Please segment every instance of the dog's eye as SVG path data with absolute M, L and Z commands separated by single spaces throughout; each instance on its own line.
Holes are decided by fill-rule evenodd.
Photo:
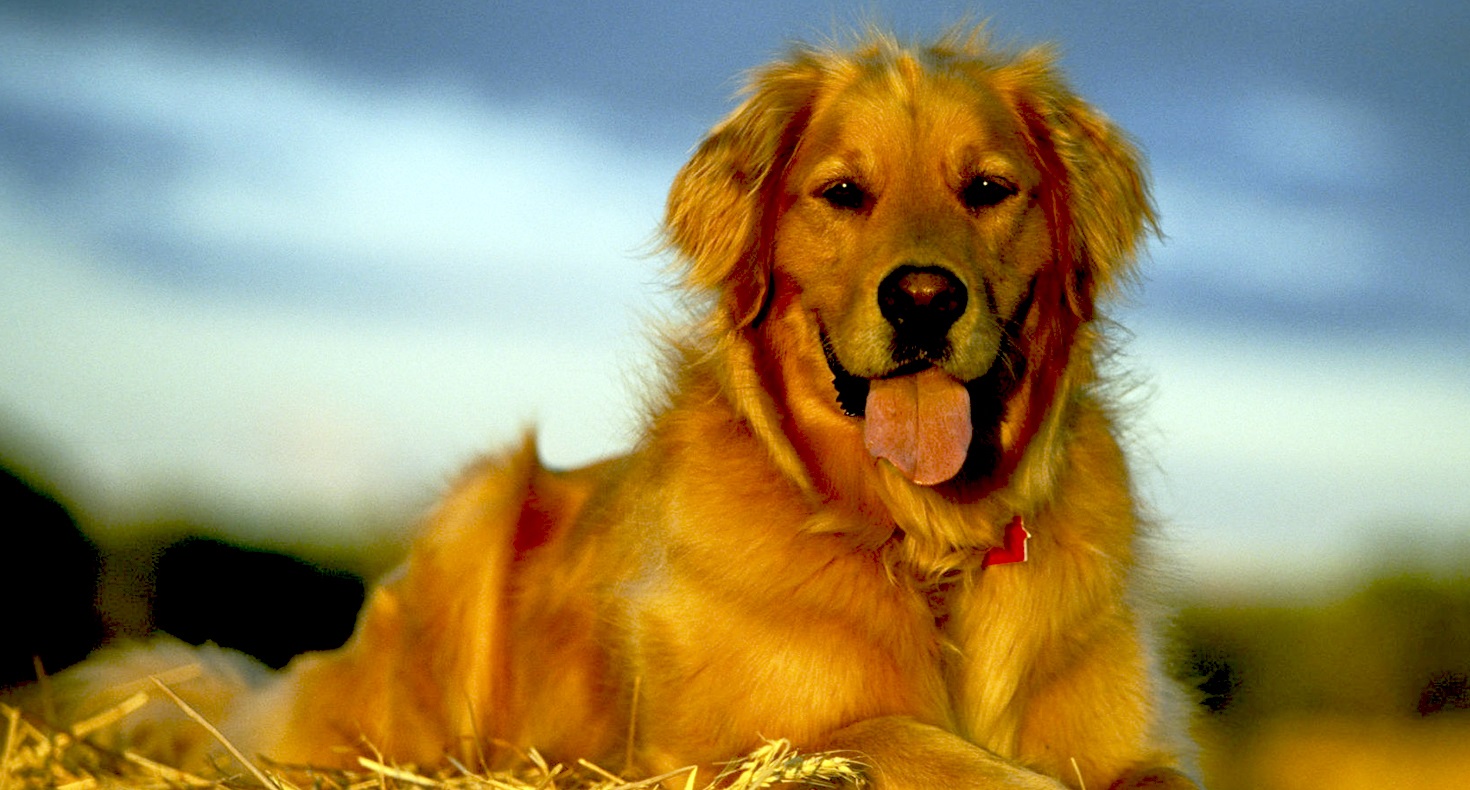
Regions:
M 820 197 L 836 208 L 856 211 L 864 208 L 868 201 L 868 195 L 865 190 L 854 182 L 849 180 L 843 180 L 830 185 L 820 193 Z
M 960 199 L 968 209 L 973 210 L 994 206 L 1015 194 L 1018 190 L 1009 184 L 994 178 L 986 176 L 978 176 L 971 179 L 960 191 Z

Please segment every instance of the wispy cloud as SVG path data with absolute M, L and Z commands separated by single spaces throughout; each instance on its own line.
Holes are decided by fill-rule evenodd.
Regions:
M 1274 182 L 1284 186 L 1303 185 L 1340 189 L 1363 190 L 1394 178 L 1405 162 L 1396 142 L 1403 135 L 1395 134 L 1393 117 L 1388 108 L 1370 106 L 1365 99 L 1351 99 L 1341 93 L 1332 95 L 1297 84 L 1266 82 L 1232 86 L 1223 117 L 1229 119 L 1229 135 L 1239 142 L 1240 150 L 1254 161 L 1242 164 L 1250 170 L 1271 174 Z
M 1159 280 L 1218 296 L 1306 305 L 1337 304 L 1371 297 L 1392 272 L 1390 249 L 1381 226 L 1373 226 L 1357 215 L 1357 207 L 1294 200 L 1274 190 L 1211 181 L 1207 175 L 1161 172 L 1155 194 L 1166 218 L 1167 237 L 1157 255 L 1165 265 L 1154 271 Z
M 27 112 L 87 131 L 64 191 L 40 197 L 54 223 L 73 234 L 137 252 L 135 266 L 183 279 L 227 284 L 282 277 L 331 305 L 333 283 L 348 291 L 364 282 L 400 280 L 406 292 L 439 284 L 447 290 L 474 288 L 491 309 L 511 307 L 515 299 L 535 298 L 537 288 L 555 289 L 560 304 L 593 294 L 631 296 L 640 281 L 633 264 L 655 236 L 663 192 L 678 160 L 614 147 L 592 136 L 558 106 L 489 107 L 449 81 L 394 85 L 334 81 L 263 51 L 211 51 L 161 35 L 96 31 L 60 33 L 9 25 L 0 39 L 0 110 Z M 139 158 L 137 146 L 87 145 L 88 140 L 155 140 L 156 155 Z M 395 301 L 385 295 L 374 307 L 391 312 Z

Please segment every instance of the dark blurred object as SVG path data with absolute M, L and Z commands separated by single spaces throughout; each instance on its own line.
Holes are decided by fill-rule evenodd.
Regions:
M 5 613 L 0 621 L 0 689 L 34 679 L 37 659 L 46 672 L 54 672 L 78 661 L 102 642 L 103 628 L 94 603 L 99 564 L 98 550 L 79 530 L 74 519 L 60 503 L 6 469 L 0 468 L 0 554 L 0 605 Z
M 349 573 L 324 569 L 284 554 L 242 548 L 212 539 L 195 537 L 179 541 L 164 549 L 155 569 L 153 619 L 156 628 L 193 644 L 209 641 L 250 654 L 273 667 L 282 667 L 295 655 L 305 651 L 337 648 L 349 638 L 365 596 L 364 580 Z
M 1422 717 L 1450 710 L 1470 710 L 1470 678 L 1463 672 L 1448 671 L 1434 674 L 1421 693 L 1418 705 L 1418 711 Z

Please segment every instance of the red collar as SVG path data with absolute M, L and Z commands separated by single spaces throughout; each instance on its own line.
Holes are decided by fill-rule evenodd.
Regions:
M 1022 516 L 1018 515 L 1004 528 L 1002 545 L 991 548 L 985 553 L 981 567 L 986 568 L 996 565 L 1023 563 L 1028 560 L 1028 551 L 1027 542 L 1031 535 L 1025 527 Z

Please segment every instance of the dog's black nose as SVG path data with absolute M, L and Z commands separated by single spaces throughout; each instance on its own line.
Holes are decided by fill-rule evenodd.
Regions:
M 901 266 L 888 275 L 878 287 L 878 300 L 881 313 L 895 329 L 900 344 L 917 346 L 925 349 L 941 350 L 945 345 L 945 337 L 949 329 L 964 312 L 968 301 L 967 288 L 954 274 L 940 267 Z

